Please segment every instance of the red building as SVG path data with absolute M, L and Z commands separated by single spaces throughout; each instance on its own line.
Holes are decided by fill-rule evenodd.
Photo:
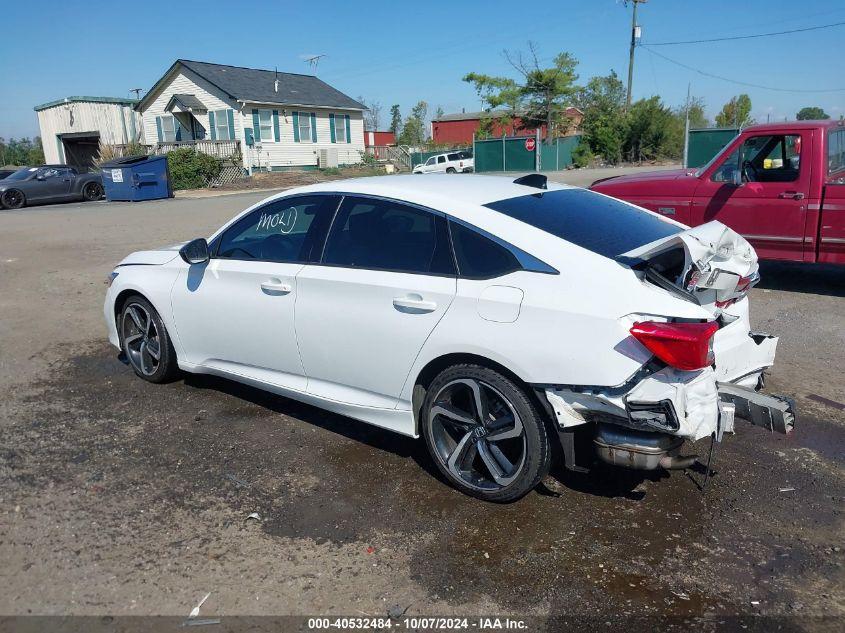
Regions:
M 364 134 L 365 147 L 380 146 L 391 146 L 396 145 L 396 139 L 394 133 L 389 131 L 365 131 Z
M 473 135 L 477 132 L 482 118 L 496 117 L 497 113 L 485 112 L 464 113 L 448 114 L 431 121 L 431 135 L 434 142 L 440 144 L 453 144 L 468 145 L 472 143 Z M 532 129 L 521 129 L 521 121 L 517 116 L 512 124 L 504 126 L 494 123 L 492 136 L 496 137 L 504 134 L 510 136 L 532 136 L 536 132 Z M 566 109 L 566 115 L 572 122 L 565 135 L 575 134 L 583 118 L 583 114 L 579 109 L 570 107 Z M 541 126 L 541 138 L 545 138 L 546 132 L 546 126 Z

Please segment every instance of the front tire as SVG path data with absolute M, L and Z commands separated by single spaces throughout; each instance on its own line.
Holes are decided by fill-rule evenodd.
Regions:
M 550 460 L 550 447 L 543 420 L 523 389 L 501 373 L 480 365 L 460 364 L 446 369 L 435 378 L 428 390 L 421 411 L 420 419 L 427 448 L 439 470 L 449 482 L 463 493 L 493 502 L 509 502 L 517 500 L 532 490 L 548 472 Z
M 0 206 L 6 209 L 19 209 L 25 206 L 26 200 L 25 196 L 22 191 L 15 189 L 7 189 L 0 197 Z
M 91 182 L 86 184 L 83 188 L 82 194 L 85 201 L 95 201 L 100 200 L 103 196 L 103 186 L 95 182 Z
M 139 295 L 133 295 L 125 301 L 120 313 L 118 324 L 121 348 L 133 370 L 140 378 L 153 383 L 162 383 L 171 380 L 178 372 L 178 368 L 175 351 L 168 333 L 158 313 L 148 301 Z

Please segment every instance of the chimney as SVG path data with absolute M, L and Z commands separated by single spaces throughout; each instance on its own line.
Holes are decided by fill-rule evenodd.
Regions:
M 277 68 L 275 69 L 274 90 L 277 94 L 278 92 L 279 86 L 278 73 Z

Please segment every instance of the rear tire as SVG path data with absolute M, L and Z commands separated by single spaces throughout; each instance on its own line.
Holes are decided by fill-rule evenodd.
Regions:
M 157 311 L 145 298 L 139 295 L 132 295 L 126 299 L 119 315 L 117 325 L 120 338 L 121 348 L 134 372 L 141 378 L 151 383 L 162 383 L 172 380 L 178 373 L 176 354 L 168 333 Z
M 457 173 L 456 169 L 452 167 L 450 167 L 446 169 L 446 173 L 450 174 L 454 174 Z
M 25 206 L 26 202 L 26 198 L 22 191 L 15 189 L 7 189 L 0 197 L 0 206 L 6 209 L 19 209 Z
M 532 490 L 548 472 L 550 461 L 550 445 L 542 418 L 523 389 L 509 378 L 489 368 L 472 364 L 460 364 L 445 369 L 431 382 L 421 409 L 420 422 L 427 448 L 439 470 L 450 483 L 463 493 L 492 502 L 509 502 L 517 500 Z
M 85 201 L 95 201 L 100 200 L 103 196 L 103 186 L 95 182 L 91 182 L 84 185 L 82 193 Z

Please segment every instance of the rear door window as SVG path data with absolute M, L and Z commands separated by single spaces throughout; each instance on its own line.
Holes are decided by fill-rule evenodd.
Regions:
M 329 265 L 400 272 L 454 275 L 455 269 L 449 245 L 447 222 L 443 216 L 429 211 L 394 201 L 358 196 L 346 196 L 333 223 L 322 262 Z
M 454 250 L 460 276 L 472 279 L 488 279 L 502 276 L 521 269 L 521 265 L 514 254 L 503 246 L 475 231 L 456 222 L 450 222 L 450 228 Z
M 564 189 L 506 199 L 490 203 L 485 206 L 605 257 L 613 258 L 656 240 L 680 233 L 683 229 L 653 214 L 609 197 L 583 189 Z
M 437 157 L 437 160 L 438 164 L 445 163 L 446 161 L 446 156 L 442 155 L 441 155 Z

